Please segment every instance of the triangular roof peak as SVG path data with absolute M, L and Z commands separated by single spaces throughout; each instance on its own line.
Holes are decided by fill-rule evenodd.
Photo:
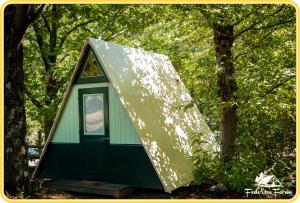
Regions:
M 78 69 L 75 83 L 80 84 L 87 83 L 91 83 L 108 82 L 108 79 L 99 60 L 96 56 L 94 50 L 88 44 L 88 47 L 83 55 L 80 63 Z

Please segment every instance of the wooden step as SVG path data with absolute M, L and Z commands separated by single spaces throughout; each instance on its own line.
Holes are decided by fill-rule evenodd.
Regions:
M 94 194 L 108 196 L 112 196 L 116 198 L 120 198 L 125 196 L 128 195 L 133 192 L 133 188 L 129 185 L 117 184 L 101 181 L 87 180 L 70 180 L 62 179 L 60 180 L 56 180 L 48 181 L 44 183 L 44 186 L 51 188 L 53 188 L 59 190 L 67 191 L 84 193 L 89 194 Z

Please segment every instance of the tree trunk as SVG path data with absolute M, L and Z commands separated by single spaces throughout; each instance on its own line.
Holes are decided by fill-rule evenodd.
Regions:
M 221 158 L 224 162 L 229 161 L 233 158 L 234 150 L 234 146 L 237 133 L 237 120 L 236 111 L 237 107 L 234 103 L 234 95 L 233 95 L 237 88 L 236 81 L 234 75 L 235 69 L 232 60 L 232 49 L 234 37 L 233 32 L 233 26 L 229 25 L 214 24 L 214 41 L 216 48 L 216 60 L 218 65 L 221 69 L 218 75 L 218 95 L 220 99 L 221 103 L 221 118 L 220 122 L 221 140 Z
M 23 48 L 22 39 L 26 30 L 30 24 L 38 15 L 42 10 L 44 6 L 42 6 L 35 12 L 32 6 L 23 4 L 13 5 L 11 4 L 6 7 L 4 13 L 4 127 L 4 187 L 5 193 L 13 195 L 28 191 L 29 175 L 28 171 L 27 156 L 26 131 L 26 117 L 24 103 L 24 88 L 23 65 Z
M 8 5 L 5 10 L 4 29 L 4 82 L 5 86 L 4 95 L 4 127 L 5 125 L 4 133 L 4 144 L 5 148 L 4 159 L 4 189 L 11 194 L 16 194 L 21 191 L 23 191 L 28 184 L 29 178 L 28 176 L 26 150 L 26 122 L 24 102 L 23 64 L 23 45 L 21 41 L 23 35 L 16 25 L 22 22 L 16 22 L 17 15 L 21 12 L 22 13 L 27 11 L 29 7 L 24 5 L 14 6 Z

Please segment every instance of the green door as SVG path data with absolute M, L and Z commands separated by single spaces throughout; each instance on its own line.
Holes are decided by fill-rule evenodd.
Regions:
M 108 170 L 109 160 L 109 147 L 108 106 L 108 92 L 107 87 L 100 87 L 102 88 L 97 88 L 79 89 L 78 92 L 79 97 L 80 127 L 80 134 L 81 156 L 82 178 L 89 179 L 105 179 Z

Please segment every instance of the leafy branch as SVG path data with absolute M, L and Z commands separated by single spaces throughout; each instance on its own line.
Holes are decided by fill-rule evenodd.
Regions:
M 265 95 L 273 93 L 276 89 L 282 86 L 288 82 L 290 80 L 296 76 L 294 75 L 292 75 L 290 76 L 281 82 L 275 85 L 269 89 L 270 90 L 265 91 Z
M 292 22 L 293 22 L 297 19 L 294 18 L 290 19 L 283 21 L 276 22 L 276 23 L 264 26 L 257 27 L 255 26 L 262 23 L 259 21 L 253 23 L 249 26 L 243 29 L 234 35 L 234 39 L 238 38 L 240 36 L 246 32 L 250 31 L 251 30 L 256 30 L 267 29 L 272 28 L 277 26 L 286 24 Z
M 43 106 L 41 102 L 37 100 L 35 96 L 29 91 L 26 85 L 24 85 L 24 91 L 25 93 L 33 104 L 38 108 L 43 108 Z
M 79 23 L 72 28 L 64 34 L 61 38 L 59 46 L 61 48 L 63 45 L 68 36 L 73 32 L 80 27 L 84 26 L 95 21 L 95 19 L 91 19 L 84 22 L 80 23 Z
M 102 38 L 107 31 L 111 28 L 118 18 L 126 9 L 126 7 L 122 7 L 122 8 L 115 12 L 115 13 L 111 19 L 109 20 L 104 29 L 100 32 L 99 37 L 100 38 Z

